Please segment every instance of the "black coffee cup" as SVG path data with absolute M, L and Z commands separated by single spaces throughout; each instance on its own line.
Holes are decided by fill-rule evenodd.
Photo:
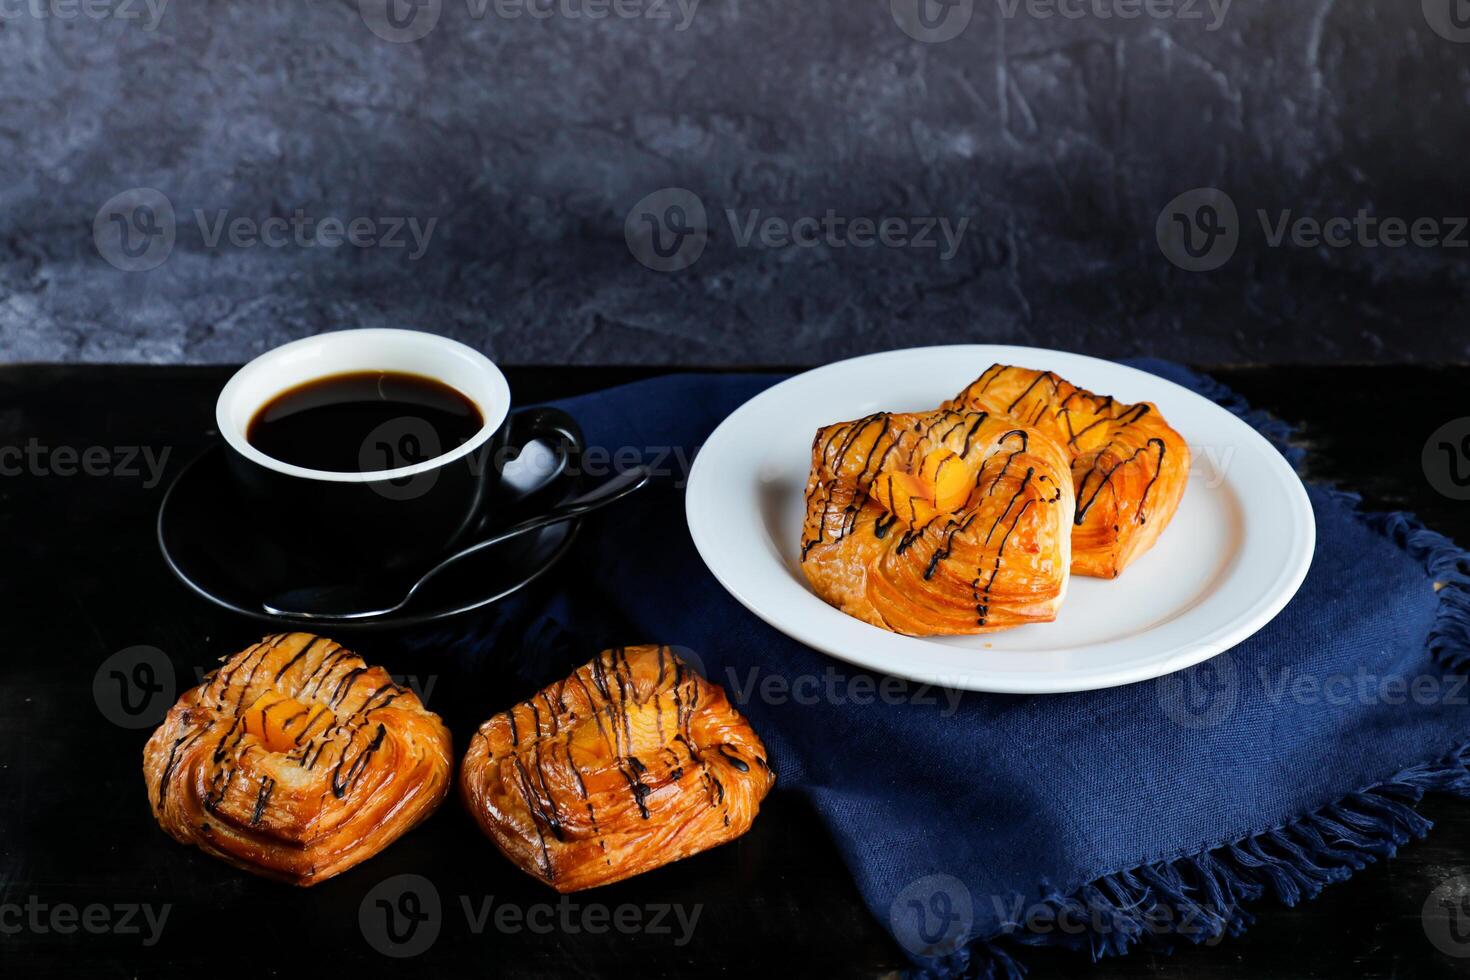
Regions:
M 509 386 L 500 370 L 480 352 L 448 338 L 410 330 L 364 329 L 320 334 L 273 349 L 245 365 L 227 382 L 216 403 L 216 420 L 232 470 L 254 519 L 304 563 L 343 579 L 425 566 L 465 540 L 477 529 L 502 523 L 497 514 L 526 491 L 527 475 L 517 474 L 518 491 L 504 479 L 505 467 L 535 441 L 549 445 L 555 460 L 533 476 L 543 487 L 573 466 L 583 447 L 580 429 L 568 414 L 548 407 L 512 412 Z M 373 370 L 425 376 L 459 392 L 477 407 L 483 424 L 466 442 L 428 460 L 361 472 L 317 470 L 277 460 L 250 443 L 247 432 L 258 411 L 282 392 L 332 376 Z M 391 459 L 404 438 L 418 438 L 425 421 L 409 415 L 381 425 L 360 447 L 361 458 Z

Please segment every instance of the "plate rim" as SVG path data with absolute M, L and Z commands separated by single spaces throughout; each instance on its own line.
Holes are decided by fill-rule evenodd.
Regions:
M 685 520 L 697 552 L 707 568 L 725 590 L 755 616 L 783 634 L 826 655 L 864 669 L 929 684 L 988 693 L 1021 694 L 1069 693 L 1121 686 L 1166 676 L 1213 658 L 1243 642 L 1276 617 L 1296 595 L 1310 570 L 1316 546 L 1316 517 L 1303 480 L 1283 455 L 1253 426 L 1215 401 L 1167 378 L 1112 360 L 1060 350 L 1005 344 L 963 344 L 900 348 L 847 358 L 801 372 L 755 394 L 729 413 L 705 440 L 691 467 L 685 495 Z M 1241 615 L 1167 653 L 1135 664 L 1082 672 L 1022 672 L 968 667 L 940 676 L 922 668 L 902 669 L 883 656 L 842 650 L 815 633 L 815 628 L 779 618 L 750 597 L 738 574 L 724 562 L 700 511 L 709 491 L 712 447 L 718 452 L 720 439 L 731 439 L 742 415 L 779 396 L 784 387 L 809 384 L 823 375 L 840 373 L 864 362 L 901 357 L 936 357 L 945 354 L 1014 363 L 1030 357 L 1091 361 L 1111 371 L 1137 375 L 1153 384 L 1162 384 L 1202 403 L 1264 452 L 1265 463 L 1286 492 L 1285 504 L 1296 534 L 1289 552 L 1292 560 L 1283 565 L 1268 588 Z M 925 638 L 908 637 L 847 617 L 883 642 L 926 642 Z M 1076 649 L 1063 646 L 1053 653 Z

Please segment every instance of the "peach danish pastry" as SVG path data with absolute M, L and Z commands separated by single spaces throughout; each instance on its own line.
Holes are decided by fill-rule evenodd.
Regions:
M 699 676 L 668 647 L 644 646 L 607 650 L 568 677 L 485 722 L 472 739 L 459 777 L 463 799 L 482 829 L 514 864 L 563 894 L 621 880 L 733 840 L 747 831 L 775 778 L 761 740 L 728 701 L 722 689 Z
M 1011 419 L 971 410 L 942 410 L 918 414 L 879 414 L 822 428 L 814 439 L 801 547 L 801 567 L 817 595 L 842 611 L 877 626 L 908 635 L 975 634 L 1054 619 L 1067 587 L 1074 501 L 1067 456 L 1052 439 Z
M 181 698 L 149 740 L 144 752 L 144 772 L 154 815 L 168 834 L 247 871 L 305 887 L 323 881 L 376 854 L 431 813 L 447 795 L 451 762 L 451 736 L 437 715 L 427 711 L 412 692 L 397 685 L 381 667 L 372 666 L 331 640 L 304 633 L 272 635 L 232 657 Z
M 992 412 L 1042 431 L 1057 441 L 1068 454 L 1077 502 L 1072 535 L 1072 573 L 1111 579 L 1154 544 L 1177 510 L 1186 485 L 1191 458 L 1188 445 L 1151 403 L 1126 404 L 1079 388 L 1051 372 L 995 364 L 944 407 Z

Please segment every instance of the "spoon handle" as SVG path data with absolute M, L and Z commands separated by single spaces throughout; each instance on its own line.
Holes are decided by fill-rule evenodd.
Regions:
M 463 559 L 522 535 L 558 523 L 579 517 L 615 502 L 641 488 L 651 479 L 652 472 L 648 466 L 638 466 L 625 471 L 585 494 L 564 502 L 546 513 L 522 522 L 464 548 L 445 559 L 421 576 L 404 597 L 399 606 L 406 605 L 421 588 L 442 572 Z

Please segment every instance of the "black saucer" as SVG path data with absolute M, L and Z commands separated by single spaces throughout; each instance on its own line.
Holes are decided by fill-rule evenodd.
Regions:
M 221 446 L 215 445 L 190 463 L 175 479 L 160 504 L 156 534 L 164 559 L 173 573 L 190 589 L 218 606 L 255 619 L 321 629 L 323 622 L 268 615 L 261 607 L 262 600 L 293 588 L 319 583 L 292 561 L 290 549 L 249 518 L 249 508 L 239 499 Z M 332 630 L 364 630 L 402 628 L 436 622 L 492 604 L 512 594 L 546 573 L 571 548 L 581 521 L 556 524 L 464 560 L 430 582 L 408 607 L 398 613 L 371 619 L 329 624 Z M 563 495 L 569 495 L 576 489 L 569 483 Z

